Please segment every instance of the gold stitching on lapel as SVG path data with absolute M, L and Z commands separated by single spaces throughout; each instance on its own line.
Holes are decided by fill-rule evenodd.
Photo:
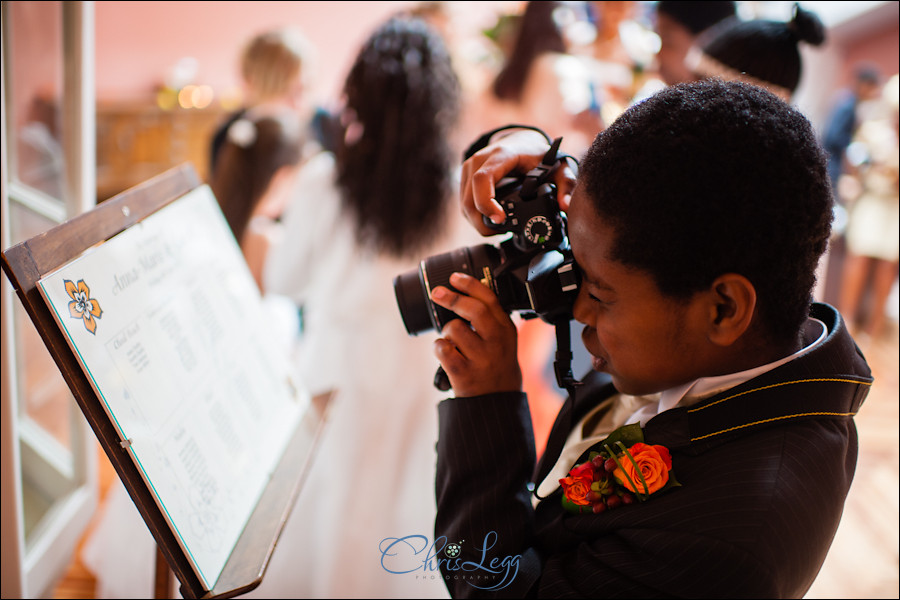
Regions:
M 861 381 L 853 379 L 824 378 L 820 379 L 807 379 L 782 382 L 745 391 L 719 400 L 706 405 L 688 409 L 687 412 L 696 412 L 710 407 L 734 398 L 742 396 L 751 393 L 781 386 L 800 383 L 819 382 L 831 382 L 850 383 L 871 386 L 872 382 Z M 816 413 L 807 413 L 810 414 L 818 414 Z
M 691 442 L 700 440 L 739 429 L 765 423 L 770 422 L 787 419 L 806 416 L 855 416 L 856 413 L 813 412 L 808 413 L 803 413 L 787 415 L 753 422 L 729 428 L 697 437 L 691 438 Z

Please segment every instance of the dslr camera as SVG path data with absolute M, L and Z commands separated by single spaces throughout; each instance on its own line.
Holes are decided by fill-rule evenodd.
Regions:
M 503 309 L 509 314 L 516 310 L 524 320 L 537 317 L 557 327 L 558 347 L 563 335 L 567 346 L 573 305 L 580 285 L 579 275 L 569 245 L 566 216 L 559 209 L 556 185 L 551 181 L 553 172 L 561 160 L 557 155 L 561 138 L 556 138 L 539 166 L 524 175 L 505 177 L 496 184 L 497 200 L 506 214 L 506 220 L 499 226 L 483 216 L 484 223 L 494 231 L 511 234 L 498 245 L 484 244 L 462 248 L 423 259 L 418 268 L 395 277 L 393 283 L 396 299 L 407 332 L 413 336 L 433 329 L 440 331 L 447 322 L 460 316 L 430 301 L 431 291 L 439 285 L 454 289 L 449 283 L 450 274 L 460 271 L 477 278 L 495 293 Z M 564 377 L 557 366 L 557 378 L 562 386 Z M 436 378 L 435 385 L 441 389 L 450 389 L 446 382 L 441 386 Z

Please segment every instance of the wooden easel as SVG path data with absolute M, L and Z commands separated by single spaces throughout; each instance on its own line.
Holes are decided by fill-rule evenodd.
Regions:
M 91 210 L 2 252 L 2 267 L 109 459 L 157 543 L 158 551 L 155 582 L 157 597 L 168 597 L 172 571 L 180 582 L 180 591 L 185 598 L 230 598 L 250 591 L 260 584 L 281 532 L 307 473 L 323 423 L 323 413 L 313 408 L 306 412 L 286 448 L 213 589 L 206 589 L 196 574 L 131 458 L 120 444 L 120 438 L 36 285 L 41 278 L 69 262 L 92 246 L 102 243 L 176 200 L 201 184 L 192 166 L 182 165 L 110 199 Z

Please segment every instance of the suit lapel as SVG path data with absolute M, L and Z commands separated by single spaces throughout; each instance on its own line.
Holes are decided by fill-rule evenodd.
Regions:
M 574 399 L 570 396 L 563 405 L 552 428 L 543 454 L 536 467 L 532 480 L 537 487 L 541 484 L 557 461 L 563 448 L 573 423 L 572 415 L 573 411 Z
M 535 469 L 532 480 L 537 487 L 543 481 L 556 463 L 574 424 L 579 422 L 590 409 L 616 392 L 611 383 L 611 378 L 606 373 L 591 372 L 585 378 L 583 384 L 576 388 L 575 395 L 568 398 L 563 405 L 552 428 L 543 454 Z

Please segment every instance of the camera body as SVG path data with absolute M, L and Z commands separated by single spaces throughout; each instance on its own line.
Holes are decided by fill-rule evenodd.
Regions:
M 399 309 L 408 333 L 414 335 L 434 329 L 440 331 L 447 322 L 459 316 L 430 300 L 431 291 L 438 286 L 453 288 L 448 281 L 453 272 L 463 272 L 479 279 L 495 293 L 503 309 L 508 313 L 516 311 L 525 319 L 539 317 L 550 324 L 568 323 L 572 317 L 572 308 L 580 283 L 578 273 L 569 245 L 566 217 L 559 209 L 556 186 L 550 179 L 559 161 L 556 156 L 560 140 L 556 140 L 540 165 L 525 175 L 503 178 L 496 186 L 497 200 L 506 214 L 505 220 L 500 226 L 484 218 L 485 225 L 500 233 L 511 233 L 509 237 L 497 246 L 486 244 L 461 248 L 422 260 L 418 268 L 396 276 L 393 283 Z

